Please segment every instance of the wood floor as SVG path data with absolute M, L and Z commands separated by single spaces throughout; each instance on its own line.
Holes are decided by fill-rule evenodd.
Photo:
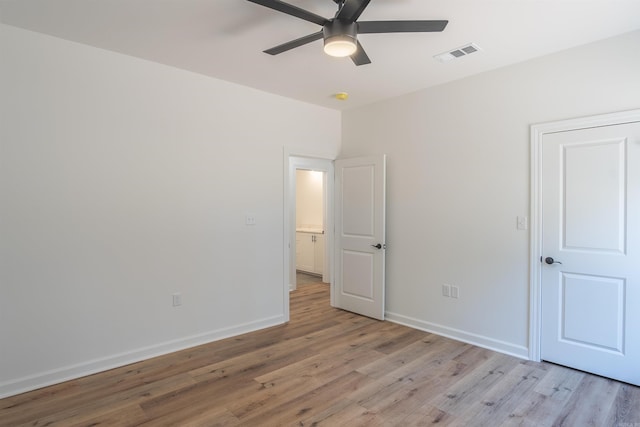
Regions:
M 0 425 L 5 426 L 121 426 L 143 425 L 162 426 L 316 426 L 422 426 L 434 424 L 452 426 L 597 426 L 640 427 L 640 388 L 546 363 L 533 363 L 391 323 L 377 321 L 329 308 L 327 284 L 303 285 L 291 295 L 291 320 L 289 324 L 224 340 L 24 394 L 0 400 Z

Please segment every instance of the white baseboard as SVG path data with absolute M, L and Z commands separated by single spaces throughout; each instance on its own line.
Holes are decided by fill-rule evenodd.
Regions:
M 6 382 L 0 383 L 0 399 L 55 384 L 138 362 L 144 360 L 234 336 L 285 323 L 284 317 L 280 315 L 269 318 L 195 335 L 150 346 L 139 348 L 134 350 L 76 364 L 20 378 Z
M 523 359 L 529 360 L 529 352 L 527 346 L 521 346 L 480 335 L 421 320 L 386 311 L 386 316 L 385 320 L 403 325 L 463 342 Z

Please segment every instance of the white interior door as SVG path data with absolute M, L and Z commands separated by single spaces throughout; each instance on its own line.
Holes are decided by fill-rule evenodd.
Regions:
M 335 165 L 336 182 L 335 189 L 335 282 L 333 302 L 336 307 L 381 320 L 384 320 L 385 292 L 385 178 L 386 156 L 336 160 Z
M 541 349 L 542 359 L 634 384 L 640 385 L 640 123 L 621 124 L 545 134 L 542 141 L 542 190 Z

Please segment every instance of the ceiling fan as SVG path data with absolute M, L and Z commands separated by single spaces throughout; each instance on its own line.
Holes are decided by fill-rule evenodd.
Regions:
M 322 30 L 282 44 L 263 51 L 273 56 L 320 39 L 324 39 L 324 51 L 329 55 L 339 57 L 350 56 L 356 66 L 372 63 L 357 38 L 357 34 L 411 32 L 442 32 L 448 23 L 448 20 L 419 20 L 397 21 L 357 21 L 371 0 L 333 0 L 338 6 L 338 10 L 333 18 L 328 19 L 298 7 L 279 0 L 247 0 L 249 1 L 322 26 Z

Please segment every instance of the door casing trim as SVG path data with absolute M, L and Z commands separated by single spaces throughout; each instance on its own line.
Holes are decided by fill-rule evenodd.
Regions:
M 540 261 L 542 254 L 542 201 L 543 197 L 542 178 L 542 153 L 544 136 L 548 134 L 629 123 L 640 122 L 640 109 L 624 111 L 537 124 L 532 125 L 530 131 L 531 150 L 530 207 L 531 226 L 530 233 L 530 260 L 529 335 L 529 359 L 535 361 L 541 361 L 541 294 L 541 278 L 542 266 Z

